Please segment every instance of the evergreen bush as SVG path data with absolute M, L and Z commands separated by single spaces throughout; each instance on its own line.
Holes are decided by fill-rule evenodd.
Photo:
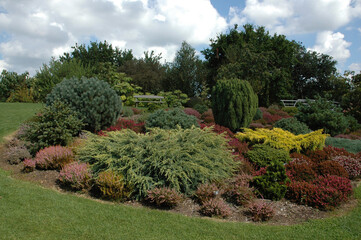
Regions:
M 306 124 L 299 121 L 295 118 L 283 118 L 275 123 L 274 127 L 283 129 L 284 130 L 288 131 L 296 135 L 302 134 L 306 134 L 311 132 L 311 131 Z
M 298 112 L 295 116 L 298 120 L 305 123 L 309 128 L 313 130 L 322 129 L 328 134 L 334 136 L 345 132 L 348 126 L 348 121 L 342 112 L 341 108 L 326 99 L 322 98 L 319 98 L 313 102 L 309 101 L 308 100 L 307 104 L 303 104 L 298 107 Z
M 65 79 L 54 87 L 51 93 L 46 98 L 46 103 L 48 106 L 59 100 L 65 103 L 79 114 L 80 119 L 86 124 L 85 129 L 91 131 L 95 132 L 110 126 L 115 123 L 122 111 L 122 102 L 120 98 L 110 85 L 104 81 L 99 80 L 95 78 L 88 78 L 82 77 L 81 79 L 75 78 Z
M 23 132 L 19 133 L 19 137 L 24 140 L 30 143 L 28 147 L 31 154 L 34 155 L 41 149 L 46 147 L 58 145 L 65 146 L 72 141 L 73 137 L 78 136 L 83 126 L 82 122 L 79 118 L 77 112 L 75 112 L 63 103 L 56 101 L 54 104 L 44 108 L 41 112 L 24 126 L 23 127 Z
M 266 167 L 272 163 L 272 162 L 279 161 L 283 163 L 287 163 L 291 161 L 291 159 L 288 152 L 282 149 L 276 149 L 264 144 L 258 144 L 254 146 L 252 150 L 248 151 L 245 155 L 249 160 L 251 162 L 255 164 L 259 167 Z
M 168 111 L 164 110 L 159 110 L 149 115 L 146 121 L 145 125 L 147 129 L 156 127 L 164 129 L 176 129 L 178 124 L 181 128 L 187 129 L 185 128 L 190 128 L 193 126 L 199 126 L 198 122 L 196 117 L 192 115 L 188 115 L 178 108 L 171 110 Z
M 219 80 L 213 88 L 212 95 L 212 108 L 214 116 L 215 122 L 220 125 L 230 128 L 234 132 L 241 128 L 248 127 L 252 120 L 257 110 L 258 104 L 258 97 L 254 92 L 250 84 L 246 81 L 242 81 L 238 79 L 222 79 L 224 80 Z
M 87 139 L 83 148 L 79 149 L 78 154 L 79 159 L 90 164 L 94 174 L 110 169 L 119 174 L 123 174 L 125 182 L 134 188 L 133 194 L 135 198 L 141 199 L 147 196 L 147 191 L 156 187 L 166 187 L 173 188 L 177 191 L 189 195 L 195 191 L 200 183 L 210 182 L 230 177 L 237 168 L 239 164 L 233 158 L 232 154 L 227 148 L 227 142 L 225 138 L 212 132 L 209 128 L 202 129 L 194 127 L 190 129 L 182 129 L 166 130 L 154 128 L 149 132 L 145 134 L 138 134 L 133 131 L 127 129 L 119 131 L 108 132 L 106 136 L 99 136 L 92 134 Z

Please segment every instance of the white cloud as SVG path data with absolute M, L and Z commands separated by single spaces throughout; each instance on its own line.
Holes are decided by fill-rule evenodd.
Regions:
M 246 0 L 245 8 L 236 15 L 232 12 L 232 17 L 230 12 L 231 21 L 235 21 L 237 19 L 246 19 L 246 21 L 265 26 L 273 32 L 276 32 L 284 34 L 294 34 L 307 33 L 321 31 L 333 31 L 345 25 L 351 21 L 353 17 L 361 16 L 361 12 L 358 16 L 359 9 L 361 10 L 361 0 L 357 0 L 357 4 L 355 4 L 355 0 L 305 0 L 301 1 L 297 0 Z
M 356 72 L 354 73 L 358 73 L 361 72 L 361 63 L 353 63 L 349 65 L 348 68 L 350 70 Z
M 342 62 L 343 62 L 348 59 L 351 55 L 351 54 L 348 48 L 349 47 L 351 46 L 351 43 L 344 40 L 344 36 L 341 32 L 334 33 L 330 31 L 324 31 L 317 34 L 317 37 L 315 46 L 308 50 L 314 50 L 314 51 L 330 55 L 331 56 L 336 60 Z
M 183 40 L 193 45 L 208 44 L 209 40 L 227 28 L 227 21 L 220 16 L 209 0 L 98 0 L 94 1 L 80 0 L 50 0 L 46 1 L 36 0 L 20 0 L 16 1 L 2 0 L 0 4 L 6 11 L 0 13 L 0 29 L 11 37 L 8 41 L 0 43 L 0 54 L 3 58 L 2 66 L 6 65 L 10 70 L 20 72 L 29 71 L 33 74 L 42 64 L 49 62 L 51 55 L 56 57 L 77 43 L 88 43 L 90 39 L 106 40 L 116 46 L 122 48 L 133 49 L 134 54 L 139 57 L 147 50 L 156 50 L 162 52 L 163 59 L 172 60 L 175 53 Z

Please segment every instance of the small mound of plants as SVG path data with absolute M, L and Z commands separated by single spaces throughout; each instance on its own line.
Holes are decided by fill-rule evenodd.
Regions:
M 90 180 L 92 176 L 87 164 L 85 163 L 73 162 L 64 166 L 61 170 L 59 174 L 58 180 L 61 185 L 66 188 L 72 189 L 73 190 L 77 190 L 86 189 L 89 185 L 89 180 Z
M 190 128 L 193 126 L 195 126 L 199 127 L 199 125 L 196 117 L 192 115 L 188 115 L 180 109 L 176 107 L 176 109 L 165 111 L 167 110 L 161 109 L 156 111 L 148 116 L 145 126 L 146 126 L 146 129 L 154 128 L 156 127 L 164 129 L 174 129 L 178 127 L 176 126 L 179 126 L 184 129 Z
M 50 146 L 39 151 L 36 155 L 34 159 L 37 168 L 46 170 L 49 169 L 60 169 L 66 165 L 67 164 L 74 161 L 74 155 L 71 149 L 67 147 L 59 146 Z
M 78 157 L 81 161 L 89 163 L 92 169 L 95 174 L 109 169 L 121 173 L 124 177 L 125 182 L 133 187 L 133 196 L 137 199 L 142 199 L 148 195 L 148 190 L 162 186 L 172 188 L 181 193 L 189 195 L 196 190 L 199 184 L 224 179 L 230 177 L 240 164 L 235 161 L 233 156 L 228 149 L 226 139 L 218 135 L 207 128 L 203 129 L 193 127 L 189 129 L 180 129 L 166 130 L 158 128 L 151 129 L 153 130 L 145 134 L 138 134 L 133 131 L 127 129 L 113 132 L 108 132 L 106 136 L 98 136 L 91 133 L 86 141 L 84 147 L 78 150 Z
M 161 187 L 159 188 L 155 188 L 151 190 L 148 190 L 148 195 L 146 199 L 149 203 L 154 205 L 159 208 L 173 208 L 177 206 L 183 199 L 183 198 L 182 194 L 179 194 L 176 190 L 165 187 Z

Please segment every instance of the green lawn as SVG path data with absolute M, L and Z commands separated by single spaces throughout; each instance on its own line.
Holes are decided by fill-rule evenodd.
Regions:
M 36 112 L 40 110 L 43 105 L 42 104 L 24 103 L 0 103 L 0 143 L 3 142 L 3 137 L 15 131 L 23 121 L 34 115 Z
M 361 204 L 347 216 L 331 218 L 326 220 L 314 220 L 303 224 L 291 226 L 272 226 L 220 221 L 198 218 L 191 218 L 172 213 L 144 208 L 138 208 L 114 204 L 102 203 L 70 194 L 63 194 L 51 189 L 45 189 L 35 184 L 21 181 L 12 178 L 10 173 L 0 170 L 0 239 L 329 239 L 361 239 Z M 3 115 L 1 115 L 1 125 L 6 129 L 16 129 L 16 124 L 11 121 L 3 123 Z M 361 186 L 354 191 L 357 198 L 361 200 Z M 29 108 L 34 109 L 28 113 L 30 117 L 37 106 L 28 104 Z M 0 105 L 0 113 L 4 109 L 6 105 Z M 5 133 L 1 132 L 1 139 Z M 27 118 L 24 113 L 23 120 Z M 17 120 L 19 124 L 22 120 Z

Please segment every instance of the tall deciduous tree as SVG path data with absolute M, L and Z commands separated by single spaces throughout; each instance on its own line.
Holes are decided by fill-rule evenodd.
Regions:
M 3 102 L 7 100 L 10 96 L 12 94 L 13 94 L 22 87 L 30 88 L 31 82 L 32 79 L 29 78 L 29 74 L 30 73 L 26 72 L 22 74 L 19 74 L 15 72 L 9 72 L 5 70 L 3 70 L 0 76 L 0 101 Z

